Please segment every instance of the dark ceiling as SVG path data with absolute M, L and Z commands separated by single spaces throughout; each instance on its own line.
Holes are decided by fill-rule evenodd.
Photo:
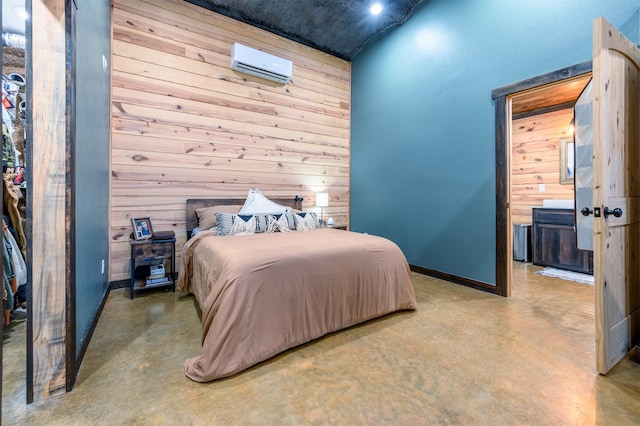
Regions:
M 191 3 L 268 31 L 346 60 L 350 61 L 373 36 L 389 28 L 403 23 L 409 18 L 414 9 L 423 0 L 380 0 L 384 10 L 378 15 L 370 14 L 369 9 L 375 0 L 184 0 Z

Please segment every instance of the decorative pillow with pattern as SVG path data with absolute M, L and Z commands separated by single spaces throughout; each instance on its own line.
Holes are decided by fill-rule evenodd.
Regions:
M 289 232 L 295 229 L 295 223 L 292 215 L 287 213 L 279 214 L 269 215 L 269 224 L 267 228 L 267 233 L 280 232 Z M 290 221 L 293 224 L 293 228 L 291 228 Z
M 269 224 L 269 214 L 263 214 L 245 215 L 239 214 L 217 213 L 216 216 L 218 235 L 222 236 L 227 235 L 247 234 L 256 233 L 261 233 L 266 232 Z
M 277 219 L 272 215 L 269 215 L 268 219 L 268 223 L 266 231 L 266 233 L 272 233 L 280 231 L 279 226 Z
M 314 225 L 315 223 L 315 228 L 320 228 L 321 226 L 320 221 L 316 213 L 314 212 L 298 212 L 295 214 L 299 214 L 303 213 L 306 215 L 310 215 L 313 219 Z
M 312 217 L 314 221 L 315 225 L 316 228 L 320 228 L 321 226 L 320 220 L 315 212 L 308 212 Z
M 295 220 L 294 218 L 294 214 L 290 213 L 277 213 L 272 215 L 276 218 L 276 220 L 280 223 L 281 227 L 286 228 L 289 230 L 295 230 L 296 228 Z M 287 231 L 282 231 L 285 232 Z
M 307 231 L 311 230 L 316 229 L 316 222 L 314 218 L 312 213 L 306 212 L 302 212 L 300 213 L 295 213 L 294 218 L 296 226 L 296 230 L 301 231 Z

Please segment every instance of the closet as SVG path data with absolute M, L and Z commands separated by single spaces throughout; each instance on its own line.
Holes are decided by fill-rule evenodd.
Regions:
M 27 311 L 30 307 L 27 302 L 27 282 L 29 275 L 27 264 L 26 200 L 29 183 L 26 177 L 27 155 L 27 82 L 25 20 L 21 15 L 24 11 L 24 0 L 3 0 L 2 27 L 2 107 L 2 120 L 3 144 L 2 149 L 3 171 L 2 187 L 3 217 L 2 225 L 3 253 L 2 365 L 2 384 L 3 410 L 12 410 L 13 404 L 23 402 L 25 398 L 19 399 L 11 396 L 18 394 L 24 394 L 27 365 Z
M 26 261 L 28 273 L 28 326 L 23 321 L 16 329 L 25 329 L 26 343 L 5 344 L 3 348 L 3 400 L 6 409 L 26 402 L 38 401 L 70 391 L 109 292 L 108 271 L 103 265 L 109 265 L 110 118 L 111 1 L 105 0 L 3 0 L 3 34 L 9 30 L 6 21 L 8 14 L 26 4 L 29 17 L 26 22 L 25 71 L 27 100 L 23 106 L 27 123 L 27 137 L 25 142 L 23 182 L 12 177 L 10 189 L 17 190 L 18 197 L 26 195 Z M 20 103 L 17 98 L 14 111 L 20 123 Z M 8 77 L 14 72 L 6 63 L 2 73 Z
M 27 364 L 27 282 L 28 276 L 26 260 L 27 250 L 26 225 L 26 200 L 29 184 L 26 173 L 27 105 L 26 52 L 25 21 L 17 13 L 15 6 L 25 2 L 11 1 L 3 1 L 2 44 L 2 196 L 3 287 L 2 344 L 2 386 L 3 406 L 6 411 L 12 406 L 5 398 L 21 403 L 23 399 L 10 398 L 14 395 L 24 393 Z M 10 7 L 7 12 L 5 6 Z
M 4 268 L 3 273 L 4 288 L 3 293 L 3 322 L 6 327 L 26 319 L 26 292 L 27 272 L 25 260 L 26 256 L 26 237 L 25 233 L 26 207 L 25 203 L 27 186 L 25 175 L 25 157 L 24 153 L 26 134 L 26 92 L 24 36 L 6 33 L 2 35 L 3 47 L 2 98 L 2 153 L 3 175 L 3 216 L 2 227 Z

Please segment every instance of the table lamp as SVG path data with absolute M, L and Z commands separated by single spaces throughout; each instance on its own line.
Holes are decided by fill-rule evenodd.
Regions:
M 316 206 L 321 208 L 321 217 L 320 221 L 321 225 L 324 225 L 323 215 L 323 211 L 324 207 L 328 207 L 329 199 L 329 194 L 325 192 L 321 193 L 317 193 L 316 196 Z

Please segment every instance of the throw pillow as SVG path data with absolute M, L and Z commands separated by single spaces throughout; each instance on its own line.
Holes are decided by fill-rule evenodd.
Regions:
M 262 233 L 267 231 L 269 223 L 269 215 L 265 214 L 243 215 L 240 214 L 218 213 L 216 215 L 218 236 L 229 235 L 255 233 Z
M 211 207 L 205 207 L 196 209 L 196 214 L 198 218 L 198 227 L 201 230 L 208 230 L 217 227 L 216 213 L 232 213 L 236 214 L 243 207 L 240 205 L 219 205 Z
M 301 231 L 307 231 L 311 230 L 316 229 L 316 224 L 314 218 L 310 213 L 303 212 L 294 214 L 295 222 L 296 226 L 296 230 Z
M 280 205 L 268 199 L 261 193 L 259 189 L 250 189 L 248 195 L 244 204 L 238 213 L 239 214 L 273 213 L 279 213 L 288 212 L 292 209 L 287 206 Z
M 280 214 L 269 215 L 269 224 L 266 232 L 271 233 L 279 231 L 280 232 L 289 232 L 293 229 L 295 229 L 295 222 L 292 229 L 289 222 L 288 217 L 290 215 L 292 223 L 294 221 L 293 216 L 287 213 Z
M 296 226 L 294 216 L 292 213 L 275 213 L 277 214 L 273 214 L 276 220 L 280 223 L 281 227 L 286 228 L 289 230 L 295 230 Z

